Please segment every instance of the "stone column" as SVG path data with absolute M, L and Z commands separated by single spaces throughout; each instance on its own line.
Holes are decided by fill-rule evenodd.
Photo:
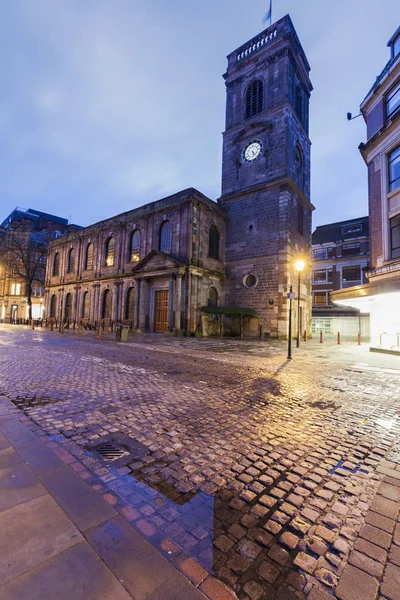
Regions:
M 186 274 L 187 280 L 187 284 L 186 313 L 186 329 L 191 332 L 192 329 L 192 310 L 191 312 L 192 304 L 192 274 L 188 268 Z
M 141 283 L 140 296 L 139 320 L 138 332 L 144 333 L 146 328 L 146 313 L 147 307 L 148 285 L 148 279 L 142 279 Z
M 182 301 L 181 303 L 182 289 L 182 274 L 177 272 L 176 277 L 176 283 L 175 306 L 175 329 L 180 331 L 181 325 L 181 307 Z
M 134 329 L 138 330 L 139 326 L 139 306 L 141 291 L 141 279 L 139 278 L 138 277 L 135 281 L 136 292 L 135 293 L 135 309 L 134 320 L 133 329 Z
M 172 274 L 169 280 L 169 286 L 168 307 L 168 330 L 172 332 L 173 326 L 173 307 L 174 303 L 173 300 L 174 284 L 174 280 Z
M 80 305 L 80 286 L 76 286 L 74 287 L 75 291 L 75 299 L 72 316 L 71 317 L 72 321 L 74 321 L 78 322 L 80 319 L 80 309 L 79 311 Z

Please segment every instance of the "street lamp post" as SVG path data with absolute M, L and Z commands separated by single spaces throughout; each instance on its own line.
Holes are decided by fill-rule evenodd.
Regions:
M 298 301 L 297 314 L 297 334 L 296 347 L 298 348 L 300 345 L 300 329 L 301 325 L 300 310 L 300 275 L 303 270 L 305 266 L 305 264 L 303 260 L 297 260 L 295 264 L 295 268 L 298 274 L 298 296 L 297 303 Z
M 292 286 L 290 286 L 290 290 L 288 294 L 287 295 L 289 299 L 289 322 L 288 343 L 288 354 L 287 359 L 290 360 L 292 359 L 292 302 L 294 295 L 292 290 Z

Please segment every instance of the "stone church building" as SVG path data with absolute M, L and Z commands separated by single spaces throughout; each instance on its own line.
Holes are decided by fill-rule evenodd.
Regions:
M 293 265 L 298 258 L 305 260 L 306 268 L 301 276 L 299 304 L 297 297 L 293 308 L 300 306 L 301 330 L 311 328 L 311 213 L 314 208 L 310 202 L 310 141 L 308 135 L 309 100 L 312 87 L 309 77 L 310 66 L 288 15 L 227 56 L 228 68 L 224 76 L 226 87 L 226 124 L 223 136 L 222 193 L 217 203 L 191 188 L 68 234 L 51 243 L 47 264 L 46 283 L 46 312 L 48 318 L 97 323 L 101 321 L 127 322 L 133 330 L 155 332 L 183 331 L 210 334 L 237 333 L 242 327 L 245 335 L 286 337 L 288 332 L 288 292 L 291 284 L 297 293 L 298 275 Z

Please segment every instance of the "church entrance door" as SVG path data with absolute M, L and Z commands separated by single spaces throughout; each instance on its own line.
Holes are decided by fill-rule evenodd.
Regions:
M 168 297 L 169 293 L 168 290 L 160 290 L 155 292 L 155 332 L 164 333 L 168 328 Z

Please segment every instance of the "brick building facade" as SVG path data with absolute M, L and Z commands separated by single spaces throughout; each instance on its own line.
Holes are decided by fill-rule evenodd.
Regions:
M 191 332 L 216 333 L 220 320 L 225 319 L 225 329 L 232 331 L 237 327 L 234 317 L 202 314 L 201 308 L 205 306 L 251 308 L 256 318 L 246 317 L 244 325 L 247 336 L 263 334 L 286 338 L 288 330 L 288 289 L 298 281 L 293 265 L 296 259 L 303 258 L 308 266 L 302 278 L 300 304 L 302 328 L 311 329 L 311 212 L 314 208 L 310 202 L 310 141 L 308 137 L 309 99 L 312 88 L 309 76 L 310 67 L 288 15 L 228 56 L 228 69 L 225 75 L 227 98 L 222 167 L 222 194 L 216 203 L 192 188 L 86 228 L 52 244 L 47 271 L 47 313 L 49 317 L 96 322 L 101 320 L 128 321 L 134 330 L 159 332 L 184 329 Z M 87 265 L 88 247 L 92 256 L 89 269 Z
M 376 79 L 360 107 L 367 127 L 367 141 L 358 146 L 368 169 L 368 190 L 370 233 L 371 263 L 366 275 L 368 280 L 368 284 L 334 292 L 332 298 L 335 303 L 355 307 L 370 313 L 371 325 L 371 349 L 400 353 L 400 315 L 399 311 L 400 295 L 400 26 L 388 42 L 390 57 L 382 72 Z
M 367 283 L 365 272 L 368 268 L 370 259 L 369 246 L 369 220 L 367 216 L 359 218 L 318 226 L 312 236 L 313 267 L 312 290 L 313 300 L 312 317 L 312 332 L 336 336 L 338 332 L 344 337 L 356 338 L 360 330 L 363 341 L 369 337 L 369 314 L 360 314 L 356 308 L 333 305 L 331 294 L 336 290 L 344 289 Z

